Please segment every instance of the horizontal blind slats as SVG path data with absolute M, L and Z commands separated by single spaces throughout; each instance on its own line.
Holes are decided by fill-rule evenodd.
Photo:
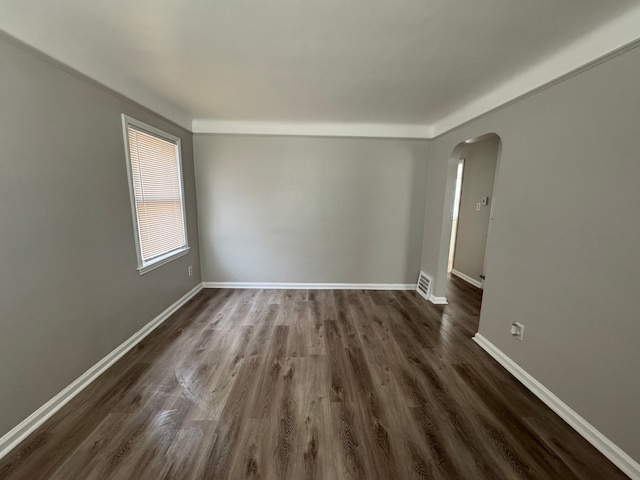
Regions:
M 145 262 L 161 255 L 186 246 L 186 233 L 184 227 L 184 221 L 177 145 L 171 141 L 165 140 L 128 125 L 128 133 L 133 193 L 135 200 L 137 221 L 142 258 Z

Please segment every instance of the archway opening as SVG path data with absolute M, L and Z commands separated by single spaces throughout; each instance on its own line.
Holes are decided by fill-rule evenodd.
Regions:
M 444 217 L 445 221 L 443 226 L 448 234 L 448 242 L 443 242 L 440 254 L 439 273 L 447 278 L 447 297 L 453 294 L 454 287 L 459 292 L 461 288 L 478 289 L 483 290 L 488 276 L 485 255 L 490 238 L 490 232 L 495 203 L 495 181 L 497 177 L 501 147 L 501 139 L 496 133 L 489 133 L 460 142 L 452 151 L 450 156 Z

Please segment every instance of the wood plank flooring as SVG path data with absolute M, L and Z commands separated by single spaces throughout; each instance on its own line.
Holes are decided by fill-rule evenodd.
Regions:
M 436 307 L 410 291 L 204 290 L 35 432 L 0 463 L 1 479 L 332 479 L 617 479 L 626 477 L 496 363 L 470 339 L 477 329 L 481 292 L 457 279 L 450 279 L 449 306 Z

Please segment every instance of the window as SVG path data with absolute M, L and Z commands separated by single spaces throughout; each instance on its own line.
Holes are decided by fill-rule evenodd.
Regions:
M 181 173 L 180 139 L 123 114 L 123 126 L 130 192 L 138 260 L 138 271 L 142 274 L 187 253 L 189 249 L 188 244 Z

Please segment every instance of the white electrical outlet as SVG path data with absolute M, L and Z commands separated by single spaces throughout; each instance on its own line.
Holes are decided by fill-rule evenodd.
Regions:
M 476 211 L 480 211 L 481 209 L 481 203 L 477 203 L 476 206 Z
M 189 266 L 188 269 L 188 275 L 191 276 L 192 276 L 193 271 L 192 266 Z
M 523 339 L 524 331 L 524 325 L 518 322 L 514 322 L 511 326 L 510 332 L 512 336 L 513 336 L 521 340 Z

